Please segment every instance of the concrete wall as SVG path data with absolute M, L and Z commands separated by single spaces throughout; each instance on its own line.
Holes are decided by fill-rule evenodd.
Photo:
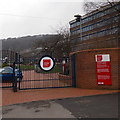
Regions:
M 76 86 L 80 88 L 84 88 L 99 89 L 116 89 L 120 88 L 120 83 L 119 85 L 120 79 L 119 80 L 120 76 L 120 69 L 119 69 L 120 67 L 118 63 L 119 58 L 119 54 L 120 50 L 119 48 L 111 48 L 107 49 L 99 49 L 89 50 L 79 51 L 71 54 L 75 54 L 76 56 Z M 98 85 L 97 83 L 96 66 L 95 55 L 97 55 L 98 54 L 110 54 L 111 64 L 111 73 L 112 85 Z

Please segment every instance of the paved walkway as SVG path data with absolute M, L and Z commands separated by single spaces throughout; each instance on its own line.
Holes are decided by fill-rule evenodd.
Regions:
M 100 95 L 81 97 L 62 99 L 47 100 L 43 100 L 31 102 L 17 104 L 13 105 L 3 106 L 2 109 L 2 117 L 5 118 L 12 118 L 11 120 L 14 118 L 29 118 L 26 120 L 36 120 L 36 118 L 40 118 L 38 119 L 43 120 L 43 118 L 48 118 L 51 120 L 53 120 L 53 118 L 57 118 L 55 120 L 58 118 L 61 120 L 66 120 L 65 118 L 67 118 L 67 120 L 76 120 L 83 118 L 90 118 L 93 120 L 94 120 L 93 118 L 101 118 L 107 118 L 108 120 L 112 118 L 115 118 L 111 120 L 117 120 L 119 114 L 118 109 L 118 95 L 120 94 L 113 93 L 115 94 Z M 3 119 L 1 120 L 5 120 L 7 119 Z M 31 118 L 33 119 L 30 119 Z
M 0 105 L 1 106 L 13 104 L 22 103 L 26 102 L 42 100 L 57 99 L 66 98 L 75 97 L 86 96 L 102 94 L 106 94 L 118 92 L 117 90 L 94 90 L 88 89 L 72 88 L 50 88 L 52 89 L 47 89 L 31 90 L 24 90 L 17 92 L 13 92 L 12 89 L 6 89 L 0 90 L 0 91 L 2 94 L 2 104 L 1 104 Z M 0 100 L 0 104 L 1 102 Z

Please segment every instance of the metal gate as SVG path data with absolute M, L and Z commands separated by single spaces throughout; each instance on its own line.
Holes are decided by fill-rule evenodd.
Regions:
M 54 58 L 55 62 L 55 66 L 54 67 L 51 71 L 47 72 L 41 70 L 38 64 L 39 64 L 39 58 L 35 58 L 31 57 L 32 58 L 27 58 L 19 56 L 17 60 L 19 61 L 17 65 L 22 72 L 23 76 L 22 80 L 19 80 L 17 87 L 20 89 L 18 90 L 34 89 L 38 89 L 53 88 L 57 88 L 72 87 L 73 85 L 72 73 L 71 68 L 71 59 L 69 58 L 60 58 L 58 59 Z M 63 66 L 63 60 L 67 62 L 66 63 L 65 66 Z
M 1 78 L 0 81 L 0 88 L 13 88 L 13 92 L 17 92 L 18 88 L 19 90 L 36 89 L 55 88 L 76 87 L 75 82 L 75 56 L 73 55 L 72 54 L 71 58 L 54 58 L 55 64 L 54 68 L 51 71 L 47 72 L 43 71 L 39 66 L 39 61 L 40 57 L 23 57 L 19 55 L 19 54 L 12 51 L 6 50 L 2 50 L 1 53 L 2 54 L 1 61 L 2 61 L 1 68 L 3 68 L 6 66 L 13 68 L 13 80 L 12 78 L 9 82 L 5 81 L 5 83 Z M 17 76 L 16 78 L 16 70 L 19 70 L 19 77 Z M 63 62 L 64 60 L 65 64 L 63 66 Z
M 8 50 L 1 50 L 0 53 L 0 88 L 14 88 L 15 76 L 15 65 L 16 53 L 12 51 Z M 4 73 L 4 76 L 2 73 L 2 69 L 6 69 L 4 68 L 9 67 L 14 68 L 12 70 L 13 74 L 12 72 L 10 76 L 9 71 L 8 73 Z

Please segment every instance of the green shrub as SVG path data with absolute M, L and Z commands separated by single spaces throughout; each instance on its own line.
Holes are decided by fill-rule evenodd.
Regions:
M 7 63 L 2 63 L 2 67 L 10 66 L 7 64 Z

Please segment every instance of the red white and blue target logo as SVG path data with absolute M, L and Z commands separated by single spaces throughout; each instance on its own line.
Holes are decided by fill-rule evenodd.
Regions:
M 47 55 L 43 56 L 42 56 L 39 61 L 39 65 L 41 69 L 45 71 L 49 71 L 53 69 L 55 65 L 55 61 L 51 56 Z

